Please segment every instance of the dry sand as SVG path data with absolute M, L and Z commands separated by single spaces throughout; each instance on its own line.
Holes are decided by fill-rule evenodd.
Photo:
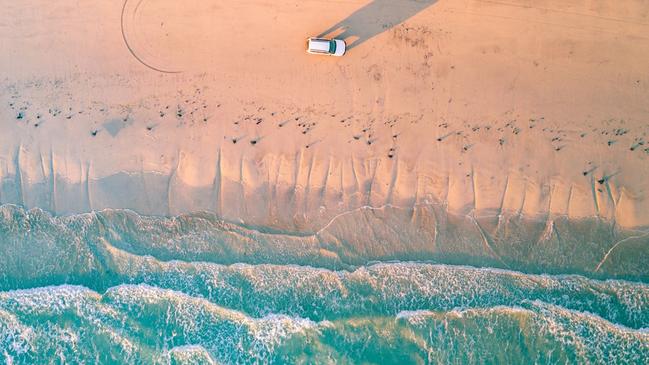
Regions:
M 294 230 L 317 230 L 338 215 L 363 206 L 410 206 L 429 203 L 447 205 L 449 212 L 478 216 L 513 212 L 530 216 L 602 217 L 626 228 L 649 227 L 649 7 L 645 1 L 443 1 L 227 1 L 132 1 L 125 6 L 124 31 L 134 52 L 152 67 L 177 73 L 160 73 L 144 66 L 126 49 L 121 32 L 122 2 L 94 2 L 27 0 L 6 3 L 0 17 L 0 202 L 40 207 L 58 214 L 127 207 L 143 214 L 168 215 L 207 209 L 234 221 Z M 347 27 L 346 36 L 359 39 L 342 59 L 304 54 L 305 39 L 339 24 Z

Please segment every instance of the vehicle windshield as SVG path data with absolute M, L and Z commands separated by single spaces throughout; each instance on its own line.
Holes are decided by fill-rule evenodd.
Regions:
M 336 44 L 335 40 L 331 40 L 329 46 L 329 52 L 330 54 L 334 54 L 336 51 Z

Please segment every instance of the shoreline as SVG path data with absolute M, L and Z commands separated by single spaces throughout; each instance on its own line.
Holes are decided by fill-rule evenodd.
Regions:
M 228 265 L 237 263 L 258 264 L 297 265 L 334 270 L 356 268 L 376 262 L 432 261 L 441 264 L 487 267 L 521 271 L 531 274 L 575 274 L 597 279 L 622 279 L 647 282 L 649 273 L 643 263 L 648 256 L 649 231 L 626 230 L 597 218 L 572 220 L 565 217 L 548 217 L 544 219 L 527 219 L 519 215 L 504 214 L 491 217 L 460 216 L 448 213 L 442 206 L 421 205 L 414 210 L 385 207 L 381 209 L 360 209 L 332 219 L 328 224 L 313 232 L 281 230 L 228 221 L 208 212 L 198 212 L 170 217 L 143 216 L 128 210 L 112 209 L 68 216 L 53 216 L 38 208 L 27 211 L 15 205 L 1 205 L 0 221 L 6 246 L 3 265 L 9 268 L 4 279 L 27 283 L 49 278 L 83 276 L 92 272 L 99 276 L 115 271 L 120 265 L 139 266 L 134 262 L 146 257 L 159 262 L 175 261 L 200 262 Z M 82 266 L 60 266 L 49 258 L 70 255 Z M 23 262 L 24 269 L 17 271 L 10 270 L 14 262 Z M 46 277 L 38 278 L 44 267 L 48 268 Z M 29 227 L 29 231 L 21 233 L 20 227 Z

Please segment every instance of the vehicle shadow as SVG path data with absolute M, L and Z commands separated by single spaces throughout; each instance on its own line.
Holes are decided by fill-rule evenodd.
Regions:
M 417 14 L 437 2 L 437 0 L 374 0 L 356 11 L 343 20 L 334 25 L 322 33 L 317 36 L 340 39 L 344 39 L 347 43 L 347 50 L 354 48 L 375 36 L 390 29 Z

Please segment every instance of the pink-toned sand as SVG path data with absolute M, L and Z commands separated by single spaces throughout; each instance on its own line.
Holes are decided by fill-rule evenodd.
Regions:
M 402 23 L 390 24 L 395 13 L 404 11 L 402 2 L 340 1 L 170 1 L 133 1 L 126 6 L 123 28 L 134 52 L 150 66 L 179 73 L 160 73 L 144 66 L 127 49 L 121 33 L 122 2 L 94 2 L 27 0 L 4 3 L 0 18 L 0 202 L 37 206 L 61 214 L 107 208 L 129 208 L 145 214 L 171 215 L 189 211 L 212 210 L 229 219 L 278 227 L 318 229 L 335 216 L 363 206 L 445 204 L 452 213 L 486 215 L 507 211 L 531 216 L 566 215 L 572 218 L 600 216 L 627 228 L 649 227 L 649 5 L 644 1 L 437 1 L 415 12 Z M 304 52 L 305 40 L 348 18 L 352 33 L 380 29 L 339 58 L 311 56 Z

